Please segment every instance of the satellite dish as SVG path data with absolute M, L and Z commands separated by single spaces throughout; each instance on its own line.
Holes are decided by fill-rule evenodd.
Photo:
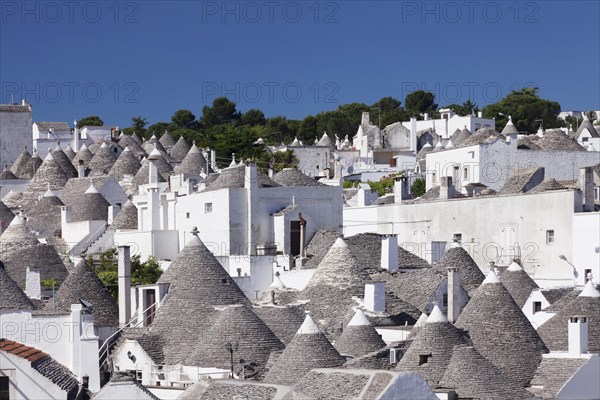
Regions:
M 349 166 L 347 169 L 347 171 L 350 175 L 351 174 L 354 172 L 354 168 L 353 166 Z

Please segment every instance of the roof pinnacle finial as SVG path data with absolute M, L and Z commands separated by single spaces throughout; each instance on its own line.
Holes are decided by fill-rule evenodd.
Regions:
M 197 237 L 199 233 L 199 231 L 197 227 L 195 225 L 192 229 L 191 234 Z

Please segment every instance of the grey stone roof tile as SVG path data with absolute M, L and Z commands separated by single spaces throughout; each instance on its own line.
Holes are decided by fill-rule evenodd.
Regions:
M 484 399 L 488 400 L 495 399 L 499 400 L 510 399 L 527 399 L 534 398 L 524 388 L 491 363 L 478 352 L 474 347 L 465 345 L 459 345 L 454 348 L 449 364 L 448 364 L 440 386 L 455 389 L 459 398 L 472 399 Z
M 507 290 L 494 273 L 491 273 L 476 291 L 471 299 L 464 308 L 457 321 L 456 326 L 467 331 L 477 351 L 506 374 L 524 386 L 530 382 L 543 354 L 548 352 L 547 347 Z
M 184 365 L 230 369 L 230 353 L 227 348 L 228 343 L 233 343 L 237 346 L 234 354 L 234 363 L 240 368 L 240 363 L 244 363 L 244 376 L 248 378 L 259 376 L 263 373 L 271 351 L 283 350 L 284 345 L 262 320 L 257 316 L 249 306 L 241 304 L 228 306 L 220 311 L 209 328 L 198 335 L 197 341 Z M 234 369 L 235 373 L 241 374 L 241 370 Z
M 128 200 L 119 212 L 113 221 L 111 225 L 111 229 L 137 229 L 138 225 L 138 210 L 131 200 Z
M 240 188 L 244 187 L 245 181 L 245 166 L 230 167 L 225 169 L 212 180 L 207 180 L 205 191 L 211 191 L 229 188 Z M 259 172 L 258 175 L 258 183 L 259 187 L 276 187 L 281 186 L 265 175 Z
M 117 181 L 122 181 L 125 175 L 135 176 L 141 167 L 141 164 L 136 156 L 130 150 L 128 146 L 125 149 L 114 163 L 108 172 L 109 175 L 115 176 Z
M 542 167 L 531 167 L 533 168 L 519 169 L 515 170 L 509 179 L 505 183 L 502 188 L 498 191 L 498 195 L 526 193 L 544 181 L 545 169 Z
M 33 304 L 13 279 L 7 273 L 4 268 L 4 264 L 0 260 L 0 310 L 32 310 L 35 308 Z
M 191 147 L 184 137 L 182 135 L 173 147 L 169 150 L 169 156 L 173 159 L 177 161 L 182 161 L 188 153 L 190 151 Z
M 500 278 L 503 284 L 513 298 L 516 304 L 521 308 L 524 306 L 532 291 L 539 288 L 539 287 L 531 277 L 518 265 L 518 271 L 515 267 L 515 270 L 509 269 L 503 272 Z
M 97 150 L 94 154 L 87 167 L 91 170 L 89 174 L 91 176 L 106 175 L 111 169 L 115 163 L 117 159 L 114 152 L 111 148 L 107 143 L 103 143 Z
M 31 157 L 31 155 L 28 151 L 26 145 L 10 168 L 11 172 L 16 176 L 20 178 L 20 177 L 24 176 L 25 170 L 27 163 Z
M 304 312 L 296 305 L 279 306 L 266 304 L 259 307 L 255 307 L 253 310 L 280 340 L 286 345 L 292 340 L 304 320 Z
M 434 267 L 436 269 L 442 274 L 447 274 L 447 269 L 451 267 L 455 268 L 459 268 L 461 286 L 466 290 L 471 297 L 486 277 L 484 275 L 473 259 L 465 249 L 461 247 L 455 247 L 447 250 L 446 254 L 438 262 Z
M 207 162 L 201 152 L 198 148 L 194 143 L 187 154 L 182 161 L 180 165 L 176 168 L 176 172 L 182 173 L 186 174 L 199 175 L 203 172 L 208 173 L 207 166 Z
M 55 302 L 55 308 L 52 302 L 47 303 L 46 309 L 51 310 L 55 309 L 65 311 L 70 311 L 72 304 L 79 304 L 81 298 L 93 305 L 94 326 L 119 326 L 119 312 L 118 307 L 104 284 L 90 268 L 87 264 L 85 260 L 81 260 L 61 285 L 56 293 Z
M 307 186 L 327 186 L 309 177 L 300 171 L 296 168 L 284 168 L 283 170 L 277 173 L 273 177 L 273 181 L 282 186 L 286 187 Z
M 197 236 L 192 238 L 157 282 L 170 284 L 169 291 L 157 312 L 151 328 L 151 333 L 160 335 L 164 342 L 165 363 L 181 363 L 189 356 L 190 349 L 194 348 L 199 333 L 209 326 L 216 313 L 214 306 L 237 304 L 251 305 L 249 301 L 241 290 Z M 179 329 L 173 330 L 174 325 Z
M 59 166 L 63 171 L 68 178 L 77 177 L 78 172 L 77 171 L 69 158 L 65 153 L 60 146 L 60 142 L 57 142 L 57 144 L 51 153 L 54 159 Z
M 545 399 L 556 399 L 558 393 L 563 387 L 577 372 L 589 360 L 584 358 L 568 358 L 562 357 L 558 358 L 548 357 L 544 357 L 536 371 L 531 383 L 532 386 L 539 386 L 542 390 L 536 390 L 535 394 Z

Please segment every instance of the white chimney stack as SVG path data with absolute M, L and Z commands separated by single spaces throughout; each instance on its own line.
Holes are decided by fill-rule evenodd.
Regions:
M 460 269 L 457 267 L 447 267 L 448 274 L 447 281 L 447 297 L 448 301 L 447 306 L 447 317 L 448 321 L 452 323 L 456 322 L 460 313 L 460 308 L 458 294 L 459 296 L 460 280 Z
M 573 316 L 569 318 L 568 325 L 568 351 L 569 355 L 577 357 L 588 352 L 588 324 L 586 316 Z
M 401 203 L 411 198 L 409 191 L 409 185 L 408 178 L 404 176 L 400 177 L 396 177 L 394 181 L 394 203 Z
M 381 251 L 381 267 L 386 270 L 390 272 L 396 271 L 398 268 L 398 241 L 396 235 L 390 235 L 382 238 Z
M 416 155 L 417 151 L 417 121 L 416 117 L 411 117 L 410 120 L 411 127 L 410 132 L 411 135 L 410 140 L 410 151 L 415 153 Z
M 40 269 L 37 267 L 27 267 L 26 272 L 26 287 L 25 292 L 27 296 L 31 299 L 41 299 L 41 282 Z
M 364 307 L 369 311 L 377 313 L 381 313 L 385 312 L 385 286 L 384 282 L 371 282 L 365 284 Z
M 370 124 L 370 117 L 369 112 L 364 112 L 363 111 L 362 116 L 361 124 L 366 126 Z
M 483 118 L 483 114 L 482 111 L 478 111 L 477 116 L 479 118 Z
M 130 246 L 118 246 L 118 284 L 119 306 L 119 319 L 120 327 L 124 327 L 131 320 L 131 276 L 130 253 Z
M 447 176 L 449 177 L 442 177 L 441 180 L 440 190 L 439 194 L 439 198 L 445 200 L 454 198 L 454 187 L 452 183 L 452 177 Z

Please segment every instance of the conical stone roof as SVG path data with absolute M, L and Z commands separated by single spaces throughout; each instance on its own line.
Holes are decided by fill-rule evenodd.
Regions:
M 452 352 L 452 356 L 448 364 L 440 386 L 453 389 L 457 392 L 459 398 L 470 399 L 531 399 L 533 396 L 512 379 L 485 358 L 472 346 L 462 345 L 457 345 Z
M 437 385 L 443 377 L 453 352 L 454 346 L 464 344 L 471 344 L 467 334 L 450 323 L 448 321 L 436 304 L 425 322 L 420 325 L 418 333 L 398 364 L 396 369 L 403 371 L 417 372 L 432 386 Z M 426 362 L 422 361 L 423 356 L 428 356 Z
M 279 306 L 273 305 L 264 305 L 259 307 L 255 307 L 253 310 L 280 340 L 286 345 L 292 340 L 304 320 L 304 312 L 296 305 Z
M 67 146 L 64 151 L 65 154 L 70 161 L 71 161 L 75 158 L 76 154 L 76 153 L 73 149 L 70 144 L 67 144 Z
M 23 150 L 12 165 L 10 171 L 16 176 L 20 178 L 25 176 L 27 163 L 31 157 L 31 155 L 28 151 L 26 145 Z
M 94 324 L 97 326 L 118 326 L 119 322 L 119 311 L 116 303 L 103 283 L 97 276 L 88 266 L 85 260 L 81 260 L 58 289 L 55 300 L 57 310 L 66 311 L 71 311 L 71 304 L 79 304 L 82 299 L 92 304 L 93 308 Z M 50 310 L 54 309 L 51 301 L 46 305 L 46 309 Z
M 464 308 L 457 321 L 456 326 L 467 331 L 477 351 L 495 365 L 507 375 L 513 378 L 523 386 L 528 384 L 541 360 L 543 354 L 549 351 L 540 337 L 494 272 L 490 271 L 487 277 Z
M 111 148 L 104 142 L 98 149 L 95 153 L 90 161 L 88 166 L 90 170 L 89 176 L 98 176 L 107 174 L 116 162 L 116 158 Z
M 147 154 L 143 148 L 140 145 L 132 136 L 125 135 L 119 139 L 118 145 L 124 150 L 128 147 L 131 152 L 135 155 L 138 160 L 141 160 L 142 158 L 147 156 Z
M 600 352 L 600 294 L 591 281 L 588 281 L 583 291 L 576 297 L 563 306 L 554 316 L 538 328 L 538 332 L 550 350 L 555 351 L 568 351 L 568 322 L 570 317 L 577 316 L 586 316 L 588 324 L 588 352 Z
M 316 286 L 328 286 L 340 288 L 352 288 L 357 287 L 363 289 L 365 282 L 370 280 L 369 275 L 360 264 L 343 239 L 338 238 L 318 266 L 316 271 L 309 281 L 306 287 L 309 288 Z
M 449 249 L 441 260 L 439 260 L 435 267 L 441 274 L 447 274 L 447 268 L 452 267 L 458 267 L 459 269 L 461 285 L 471 297 L 486 277 L 481 271 L 473 259 L 465 249 L 461 247 L 454 247 Z
M 8 165 L 7 167 L 6 165 L 0 174 L 0 180 L 11 180 L 18 179 L 16 175 L 9 170 Z
M 10 253 L 15 250 L 30 246 L 34 246 L 40 243 L 35 234 L 25 225 L 25 221 L 20 216 L 16 215 L 9 225 L 0 236 L 0 250 L 3 256 L 0 259 L 3 259 L 5 254 Z
M 141 167 L 135 175 L 132 181 L 132 191 L 137 193 L 138 189 L 140 185 L 144 185 L 149 183 L 149 161 L 146 159 L 144 159 L 141 164 Z M 165 180 L 161 174 L 158 174 L 158 182 L 165 182 Z
M 41 236 L 46 237 L 53 237 L 58 235 L 62 228 L 61 223 L 61 208 L 64 204 L 53 191 L 48 191 L 27 213 L 28 225 L 39 231 Z
M 168 182 L 168 178 L 171 173 L 173 169 L 171 165 L 166 160 L 163 153 L 156 146 L 150 153 L 148 159 L 151 160 L 156 160 L 156 164 L 158 172 L 158 174 L 162 176 Z
M 0 230 L 3 232 L 10 224 L 14 219 L 15 218 L 15 214 L 8 208 L 4 202 L 0 201 Z
M 364 355 L 384 348 L 386 344 L 369 321 L 361 310 L 357 309 L 354 316 L 335 341 L 334 346 L 340 354 L 347 355 L 354 357 L 359 357 Z
M 190 151 L 191 147 L 184 137 L 182 135 L 171 149 L 170 148 L 169 156 L 173 159 L 177 161 L 182 161 L 188 153 Z
M 600 137 L 600 135 L 597 131 L 593 124 L 586 115 L 581 123 L 576 133 L 575 138 L 578 139 L 584 129 L 588 129 L 592 137 Z
M 85 167 L 88 168 L 91 161 L 94 156 L 85 144 L 83 144 L 76 154 L 76 155 L 72 160 L 72 164 L 76 167 L 78 167 L 80 159 L 81 160 L 82 160 Z
M 238 304 L 250 305 L 250 302 L 235 282 L 197 236 L 193 235 L 188 243 L 157 282 L 162 283 L 170 283 L 169 290 L 156 314 L 152 327 L 152 333 L 158 333 L 164 340 L 165 364 L 184 362 L 189 355 L 190 349 L 194 348 L 199 332 L 210 325 L 210 316 L 215 313 L 214 306 Z
M 157 138 L 156 136 L 152 136 L 151 138 L 142 145 L 143 149 L 149 154 L 155 149 L 159 151 L 164 157 L 167 156 L 167 152 L 165 148 L 160 142 Z
M 16 191 L 11 189 L 2 199 L 2 201 L 6 206 L 10 208 L 15 209 L 19 207 L 19 203 L 23 196 L 23 192 Z M 9 222 L 9 223 L 12 222 L 12 217 Z
M 509 115 L 509 119 L 507 123 L 503 129 L 501 133 L 501 134 L 505 136 L 511 134 L 518 134 L 519 132 L 512 121 L 512 119 Z
M 237 345 L 234 355 L 234 364 L 239 364 L 240 359 L 250 368 L 246 372 L 246 376 L 260 374 L 264 369 L 269 358 L 271 351 L 283 350 L 284 345 L 277 337 L 252 310 L 249 306 L 240 304 L 228 306 L 222 310 L 211 325 L 206 331 L 199 334 L 196 345 L 184 365 L 230 369 L 230 354 L 227 348 L 228 342 Z
M 300 171 L 296 168 L 284 168 L 283 170 L 277 173 L 273 176 L 273 180 L 277 183 L 282 186 L 290 187 L 301 186 L 325 186 L 325 185 L 311 178 Z
M 27 296 L 7 273 L 2 262 L 0 260 L 0 310 L 32 310 L 35 308 L 33 304 Z
M 199 175 L 203 172 L 208 173 L 207 168 L 207 162 L 203 155 L 195 144 L 193 144 L 190 150 L 181 163 L 177 170 L 180 173 L 196 175 Z
M 68 178 L 77 177 L 77 171 L 68 157 L 64 152 L 60 146 L 60 142 L 57 142 L 57 144 L 51 153 L 54 159 L 59 166 L 63 171 Z
M 4 263 L 6 271 L 17 284 L 24 290 L 26 286 L 26 273 L 27 267 L 39 267 L 41 279 L 55 279 L 60 285 L 66 278 L 68 273 L 62 260 L 53 245 L 41 244 L 24 247 L 6 252 L 3 251 L 0 257 Z
M 540 287 L 535 282 L 523 269 L 519 264 L 513 261 L 506 271 L 499 277 L 505 287 L 514 299 L 516 304 L 521 308 L 523 307 L 532 291 Z
M 98 192 L 93 186 L 91 186 L 83 195 L 81 201 L 75 202 L 70 205 L 72 213 L 72 222 L 87 221 L 95 220 L 99 221 L 101 220 L 106 221 L 108 218 L 108 208 L 110 205 L 103 195 Z
M 143 142 L 141 138 L 135 133 L 134 132 L 131 136 L 138 144 L 139 145 L 141 146 Z
M 164 134 L 160 137 L 159 141 L 165 149 L 169 149 L 175 145 L 176 143 L 174 139 L 168 131 L 165 131 Z
M 138 210 L 131 200 L 128 200 L 122 208 L 114 219 L 111 225 L 111 229 L 137 229 L 138 225 Z
M 304 322 L 294 337 L 267 373 L 264 380 L 266 382 L 285 385 L 293 385 L 313 369 L 318 368 L 333 368 L 341 366 L 345 360 L 331 344 L 317 326 L 310 316 L 311 315 L 307 315 Z
M 124 151 L 121 154 L 116 161 L 109 170 L 108 174 L 114 176 L 118 181 L 122 181 L 125 175 L 135 176 L 141 167 L 141 163 L 140 163 L 135 155 L 130 151 L 129 147 L 125 147 Z
M 44 192 L 49 189 L 54 190 L 61 190 L 69 179 L 60 166 L 56 162 L 50 152 L 46 157 L 41 165 L 37 170 L 29 186 L 29 190 L 35 192 Z
M 316 146 L 329 147 L 334 147 L 334 144 L 331 139 L 327 134 L 328 133 L 324 132 L 323 136 L 319 139 L 316 145 Z
M 19 171 L 18 177 L 22 179 L 32 179 L 35 174 L 42 164 L 43 162 L 36 152 L 35 148 L 31 157 L 27 162 L 24 169 Z

